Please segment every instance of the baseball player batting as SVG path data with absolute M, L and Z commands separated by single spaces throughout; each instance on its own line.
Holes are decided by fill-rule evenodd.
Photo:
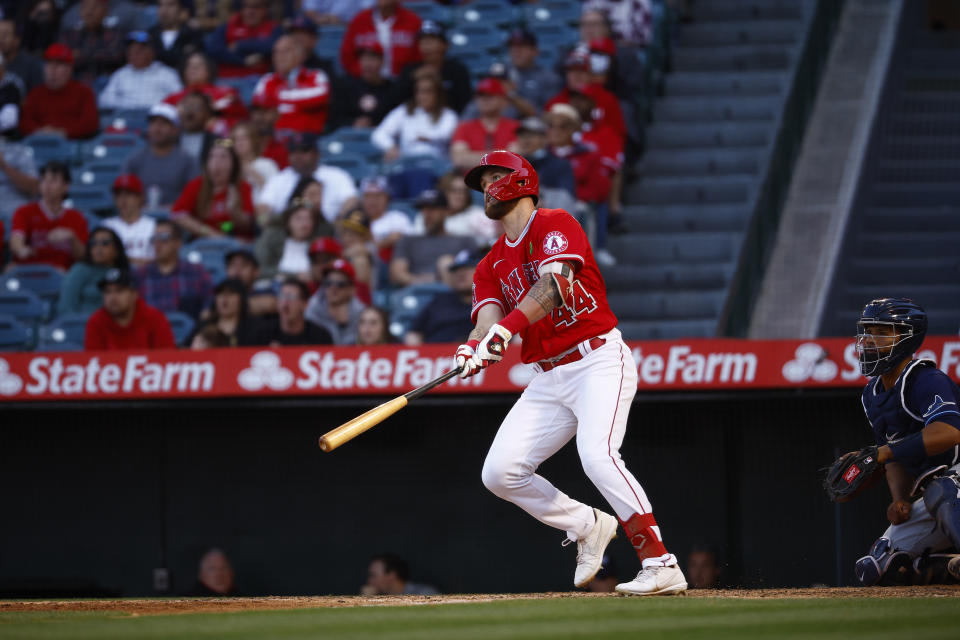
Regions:
M 486 216 L 503 223 L 505 231 L 475 269 L 472 317 L 475 327 L 466 343 L 459 346 L 454 357 L 462 377 L 470 377 L 501 358 L 513 335 L 523 336 L 521 359 L 536 366 L 537 373 L 502 423 L 488 453 L 481 476 L 487 489 L 520 507 L 542 522 L 566 532 L 568 541 L 579 545 L 574 585 L 584 588 L 599 571 L 604 551 L 617 532 L 617 518 L 572 499 L 535 472 L 540 464 L 576 436 L 577 448 L 585 473 L 612 507 L 643 565 L 635 580 L 616 586 L 619 593 L 637 595 L 678 594 L 688 587 L 674 555 L 667 551 L 644 490 L 625 466 L 619 453 L 637 383 L 636 365 L 621 336 L 605 296 L 605 286 L 584 231 L 571 215 L 562 209 L 538 209 L 539 177 L 529 162 L 519 155 L 500 150 L 487 153 L 463 180 L 472 189 L 483 192 Z

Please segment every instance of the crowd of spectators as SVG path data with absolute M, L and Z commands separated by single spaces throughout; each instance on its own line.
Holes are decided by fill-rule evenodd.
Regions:
M 0 4 L 0 267 L 46 263 L 65 273 L 56 313 L 91 313 L 85 347 L 173 346 L 166 313 L 189 315 L 195 326 L 180 346 L 418 343 L 461 339 L 469 329 L 470 277 L 477 260 L 501 233 L 460 178 L 487 151 L 502 147 L 525 155 L 541 173 L 541 206 L 566 208 L 583 222 L 594 219 L 598 262 L 609 265 L 616 260 L 604 249 L 606 234 L 624 231 L 619 215 L 624 156 L 636 153 L 639 136 L 637 51 L 651 40 L 650 0 L 593 0 L 583 3 L 578 42 L 544 59 L 535 27 L 508 24 L 500 58 L 484 70 L 471 69 L 452 51 L 451 26 L 422 18 L 398 0 L 322 0 L 214 2 L 210 0 L 80 0 L 75 2 L 34 1 Z M 112 185 L 113 213 L 71 207 L 71 160 L 36 163 L 27 149 L 33 136 L 52 134 L 82 146 L 103 132 L 140 136 L 145 144 L 131 146 Z M 397 336 L 390 332 L 389 296 L 404 287 L 429 284 L 447 288 Z M 366 132 L 367 170 L 357 176 L 331 159 L 323 142 L 341 129 Z M 222 243 L 223 265 L 184 259 L 197 242 Z M 143 123 L 128 128 L 104 118 L 132 110 L 143 114 Z M 339 52 L 317 46 L 318 36 L 340 29 Z

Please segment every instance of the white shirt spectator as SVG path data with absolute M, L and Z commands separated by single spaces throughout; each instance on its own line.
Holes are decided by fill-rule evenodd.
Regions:
M 421 106 L 409 113 L 406 105 L 400 105 L 389 112 L 382 122 L 371 134 L 371 141 L 379 148 L 384 151 L 397 146 L 403 156 L 428 155 L 447 158 L 450 140 L 458 124 L 458 117 L 452 109 L 445 108 L 436 122 Z
M 387 210 L 380 218 L 371 221 L 371 234 L 374 241 L 379 242 L 393 234 L 398 232 L 404 235 L 410 235 L 414 234 L 414 229 L 413 222 L 408 215 L 400 211 L 394 210 Z
M 331 222 L 335 220 L 346 201 L 358 195 L 358 190 L 350 174 L 340 168 L 321 164 L 314 172 L 313 177 L 323 185 L 322 208 L 324 217 Z M 260 205 L 268 205 L 275 214 L 280 215 L 286 207 L 292 193 L 300 179 L 300 175 L 289 166 L 272 178 L 264 185 L 255 204 Z
M 645 46 L 651 42 L 653 25 L 651 0 L 587 0 L 583 7 L 583 11 L 599 11 L 608 15 L 614 35 L 626 42 L 639 46 Z
M 300 7 L 302 11 L 319 16 L 335 17 L 341 24 L 348 24 L 356 14 L 363 10 L 370 8 L 374 5 L 374 0 L 302 0 Z
M 131 224 L 118 216 L 111 217 L 103 221 L 102 225 L 116 232 L 124 247 L 127 257 L 134 260 L 153 260 L 155 256 L 152 240 L 155 230 L 156 220 L 149 216 L 141 215 L 139 219 Z
M 287 238 L 285 241 L 282 255 L 277 267 L 278 273 L 295 274 L 309 272 L 311 266 L 308 251 L 310 241 L 303 241 Z
M 128 64 L 114 72 L 99 97 L 99 107 L 113 109 L 146 109 L 162 101 L 168 95 L 181 91 L 183 87 L 179 77 L 174 70 L 161 63 L 155 61 L 143 69 L 137 69 Z
M 453 235 L 460 235 L 473 237 L 477 242 L 478 246 L 492 245 L 498 238 L 501 232 L 501 227 L 487 216 L 482 208 L 473 204 L 462 211 L 448 216 L 444 225 L 446 233 Z

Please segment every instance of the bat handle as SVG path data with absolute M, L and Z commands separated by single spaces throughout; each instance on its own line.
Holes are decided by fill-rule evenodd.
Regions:
M 403 395 L 409 400 L 413 400 L 423 395 L 432 389 L 447 381 L 460 373 L 460 368 L 455 368 L 445 373 L 441 376 L 426 384 Z

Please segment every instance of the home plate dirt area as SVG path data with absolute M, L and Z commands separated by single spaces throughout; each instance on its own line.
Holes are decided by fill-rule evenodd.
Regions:
M 602 593 L 555 592 L 530 594 L 472 594 L 425 596 L 319 596 L 227 598 L 200 598 L 0 601 L 0 613 L 55 611 L 116 612 L 134 615 L 165 615 L 181 613 L 211 613 L 256 610 L 270 610 L 454 604 L 482 602 L 576 598 L 619 598 L 618 594 Z M 690 590 L 685 597 L 694 598 L 744 599 L 758 599 L 931 598 L 960 598 L 960 585 L 936 585 L 930 586 L 854 588 L 761 589 Z

